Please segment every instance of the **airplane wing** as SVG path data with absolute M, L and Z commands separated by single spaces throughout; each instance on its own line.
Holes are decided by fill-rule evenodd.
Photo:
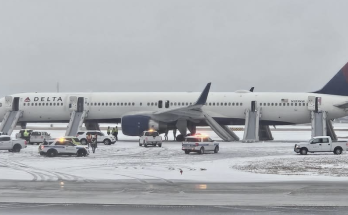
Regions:
M 208 83 L 201 94 L 197 101 L 192 105 L 187 106 L 169 110 L 159 111 L 153 112 L 152 115 L 156 117 L 167 116 L 167 117 L 171 115 L 171 116 L 175 115 L 179 117 L 185 118 L 189 118 L 200 119 L 204 117 L 201 109 L 205 104 L 207 100 L 210 89 L 211 83 Z

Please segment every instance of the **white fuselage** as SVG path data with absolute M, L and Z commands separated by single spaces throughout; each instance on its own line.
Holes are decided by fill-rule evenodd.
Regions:
M 120 120 L 122 116 L 134 113 L 148 113 L 173 109 L 186 106 L 195 103 L 200 94 L 192 92 L 182 93 L 165 93 L 161 92 L 157 93 L 147 93 L 143 92 L 139 93 L 27 93 L 11 95 L 13 97 L 19 97 L 19 104 L 18 108 L 23 111 L 23 115 L 18 122 L 69 122 L 71 110 L 69 107 L 71 96 L 84 97 L 84 109 L 89 111 L 86 120 L 93 120 L 101 122 L 105 121 Z M 207 102 L 203 109 L 206 113 L 215 118 L 226 119 L 227 124 L 241 124 L 237 121 L 245 119 L 245 110 L 251 107 L 251 101 L 257 101 L 257 107 L 261 108 L 261 116 L 260 120 L 266 122 L 271 125 L 288 124 L 301 124 L 310 122 L 310 112 L 308 109 L 308 97 L 311 96 L 321 97 L 321 110 L 328 112 L 328 118 L 331 119 L 342 117 L 347 115 L 345 110 L 334 106 L 348 101 L 348 97 L 322 94 L 304 93 L 269 93 L 247 92 L 211 92 L 208 97 Z M 0 110 L 0 121 L 2 120 L 6 112 L 12 108 L 6 104 L 4 97 L 0 101 L 1 105 Z M 163 107 L 159 108 L 158 103 L 161 99 L 163 102 Z M 165 101 L 169 101 L 169 108 L 165 107 Z

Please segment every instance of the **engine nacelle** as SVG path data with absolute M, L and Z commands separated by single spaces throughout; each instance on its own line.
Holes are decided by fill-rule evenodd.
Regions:
M 123 134 L 130 136 L 139 136 L 143 133 L 141 132 L 151 129 L 153 129 L 161 133 L 165 131 L 167 127 L 168 126 L 164 123 L 153 120 L 150 117 L 141 115 L 128 115 L 130 116 L 126 116 L 122 117 L 122 123 L 121 121 L 122 130 Z

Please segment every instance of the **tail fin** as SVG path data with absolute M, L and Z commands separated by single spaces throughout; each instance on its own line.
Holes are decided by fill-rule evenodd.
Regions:
M 344 67 L 320 90 L 313 93 L 326 94 L 337 95 L 344 96 L 348 96 L 348 63 L 346 63 Z

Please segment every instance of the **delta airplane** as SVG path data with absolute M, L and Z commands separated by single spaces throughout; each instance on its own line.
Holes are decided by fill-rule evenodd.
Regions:
M 253 92 L 253 90 L 241 90 L 234 92 L 209 92 L 210 88 L 209 82 L 202 93 L 188 92 L 158 92 L 149 93 L 145 92 L 119 93 L 115 92 L 101 93 L 24 93 L 11 95 L 0 99 L 0 120 L 3 120 L 8 111 L 23 111 L 17 122 L 23 126 L 27 123 L 62 122 L 69 122 L 73 110 L 88 112 L 84 121 L 86 125 L 94 125 L 98 123 L 121 123 L 123 134 L 131 136 L 138 136 L 143 131 L 153 127 L 162 133 L 178 129 L 182 135 L 186 135 L 188 129 L 193 134 L 196 130 L 196 126 L 210 126 L 215 132 L 227 125 L 245 125 L 245 109 L 259 109 L 262 113 L 259 124 L 264 126 L 275 125 L 283 125 L 311 123 L 311 111 L 328 111 L 327 119 L 339 118 L 347 115 L 348 105 L 348 62 L 321 90 L 310 93 L 268 92 Z

